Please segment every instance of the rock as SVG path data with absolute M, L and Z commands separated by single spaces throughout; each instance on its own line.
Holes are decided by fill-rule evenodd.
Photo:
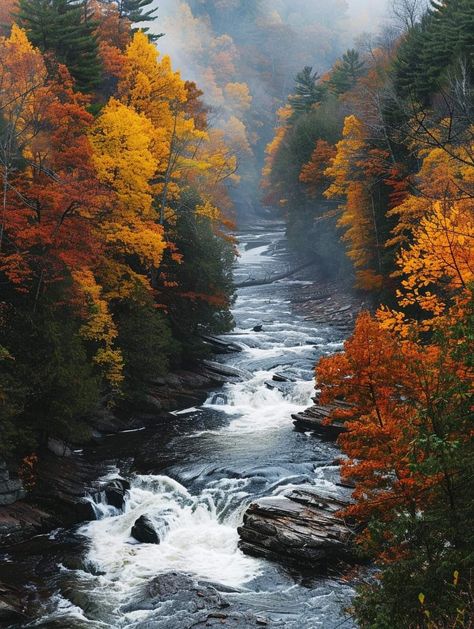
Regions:
M 272 377 L 272 380 L 276 382 L 293 382 L 295 381 L 282 374 L 275 372 Z
M 255 326 L 251 329 L 255 332 L 259 332 L 263 331 L 263 325 L 259 324 Z
M 91 416 L 89 420 L 89 424 L 102 433 L 115 433 L 123 429 L 123 424 L 110 409 L 106 407 L 103 407 L 96 410 Z
M 78 522 L 84 522 L 91 521 L 96 519 L 96 514 L 93 506 L 90 500 L 84 497 L 79 499 L 75 501 L 73 510 L 74 512 L 74 519 Z
M 139 410 L 143 412 L 160 414 L 163 409 L 163 403 L 161 399 L 157 396 L 150 393 L 145 395 L 144 395 L 139 404 Z
M 145 515 L 141 515 L 135 522 L 131 530 L 131 536 L 141 543 L 155 544 L 159 544 L 160 540 L 158 535 L 150 519 Z
M 333 421 L 330 423 L 325 423 L 330 414 L 336 409 L 348 409 L 349 405 L 342 401 L 338 401 L 330 405 L 322 405 L 318 403 L 318 398 L 314 397 L 315 405 L 307 409 L 301 413 L 293 414 L 292 417 L 296 428 L 302 430 L 308 430 L 313 431 L 317 434 L 329 440 L 335 441 L 342 433 L 348 431 L 345 423 L 341 421 Z
M 225 354 L 237 352 L 241 352 L 242 348 L 238 345 L 231 341 L 227 341 L 221 337 L 217 337 L 208 335 L 200 335 L 204 342 L 211 346 L 214 353 L 221 354 Z
M 209 375 L 214 382 L 220 384 L 228 382 L 235 382 L 244 381 L 250 378 L 251 376 L 250 372 L 209 360 L 203 360 L 202 364 L 204 368 L 204 372 Z
M 117 508 L 118 509 L 123 510 L 125 505 L 125 499 L 127 492 L 130 488 L 130 483 L 122 479 L 116 479 L 107 484 L 107 485 L 103 490 L 105 493 L 106 499 L 108 504 Z
M 9 627 L 23 622 L 27 619 L 23 612 L 23 606 L 20 593 L 10 586 L 0 583 L 0 627 Z
M 47 446 L 50 451 L 57 456 L 62 457 L 68 457 L 72 455 L 72 451 L 70 447 L 63 441 L 59 439 L 49 437 Z
M 331 496 L 320 493 L 315 487 L 307 485 L 291 491 L 287 495 L 263 498 L 251 504 L 245 513 L 243 524 L 238 530 L 241 539 L 239 545 L 242 551 L 251 555 L 275 560 L 298 567 L 310 568 L 325 571 L 330 562 L 347 561 L 355 561 L 352 545 L 354 530 L 335 514 L 349 503 L 349 499 L 341 496 Z

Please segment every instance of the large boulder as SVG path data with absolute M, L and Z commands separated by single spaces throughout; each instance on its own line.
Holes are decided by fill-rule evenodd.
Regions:
M 251 555 L 279 561 L 290 565 L 324 571 L 329 565 L 342 561 L 354 561 L 354 550 L 352 544 L 354 537 L 354 530 L 338 516 L 338 512 L 348 504 L 348 498 L 323 494 L 314 487 L 309 485 L 297 488 L 286 495 L 263 498 L 251 504 L 244 515 L 243 525 L 238 529 L 240 537 L 239 547 L 244 552 Z
M 152 579 L 146 586 L 137 588 L 132 600 L 123 605 L 120 611 L 126 614 L 137 612 L 143 612 L 144 620 L 138 625 L 144 629 L 189 629 L 201 627 L 226 627 L 230 629 L 244 629 L 250 627 L 264 626 L 269 623 L 261 616 L 257 616 L 246 609 L 246 604 L 240 605 L 234 601 L 232 604 L 226 599 L 220 590 L 221 586 L 207 582 L 199 581 L 191 575 L 177 572 L 172 572 L 159 575 Z M 230 587 L 226 591 L 233 591 Z
M 131 536 L 138 541 L 142 543 L 155 544 L 159 544 L 160 540 L 159 536 L 153 525 L 152 521 L 145 515 L 141 515 L 135 522 L 131 530 Z
M 329 423 L 327 421 L 332 412 L 336 410 L 347 410 L 351 407 L 342 400 L 336 400 L 333 404 L 327 405 L 323 405 L 319 403 L 318 395 L 314 399 L 315 404 L 302 412 L 291 415 L 295 426 L 298 430 L 307 431 L 312 431 L 321 437 L 328 440 L 335 441 L 343 433 L 347 431 L 347 427 L 343 421 L 334 420 Z

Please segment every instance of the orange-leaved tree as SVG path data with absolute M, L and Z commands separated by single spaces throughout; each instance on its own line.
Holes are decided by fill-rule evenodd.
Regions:
M 404 538 L 396 526 L 402 516 L 412 526 L 416 526 L 422 510 L 428 508 L 432 500 L 440 500 L 453 526 L 453 539 L 459 532 L 454 530 L 459 524 L 458 513 L 462 499 L 459 477 L 464 461 L 457 455 L 471 439 L 470 418 L 466 410 L 469 402 L 465 394 L 472 385 L 474 374 L 469 364 L 457 360 L 456 353 L 459 341 L 457 333 L 442 331 L 436 342 L 424 346 L 415 339 L 403 339 L 383 328 L 367 311 L 358 317 L 353 336 L 345 343 L 343 352 L 321 359 L 316 371 L 317 385 L 321 390 L 321 401 L 326 404 L 342 398 L 348 403 L 349 408 L 333 411 L 329 420 L 346 418 L 347 432 L 340 436 L 339 442 L 348 457 L 342 464 L 342 476 L 355 482 L 354 502 L 344 513 L 363 523 L 380 524 L 366 528 L 363 538 L 369 549 L 377 542 L 381 560 L 390 561 L 405 553 Z M 381 533 L 380 523 L 386 524 Z

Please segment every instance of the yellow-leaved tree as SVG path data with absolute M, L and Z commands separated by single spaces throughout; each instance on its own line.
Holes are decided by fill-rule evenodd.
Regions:
M 372 290 L 380 287 L 382 281 L 379 238 L 378 233 L 371 179 L 364 170 L 364 163 L 367 155 L 366 130 L 363 123 L 354 114 L 345 118 L 342 140 L 336 146 L 336 155 L 324 174 L 333 181 L 324 194 L 328 198 L 344 199 L 340 205 L 341 215 L 337 224 L 344 230 L 343 240 L 348 243 L 347 250 L 356 270 L 357 286 L 366 290 Z

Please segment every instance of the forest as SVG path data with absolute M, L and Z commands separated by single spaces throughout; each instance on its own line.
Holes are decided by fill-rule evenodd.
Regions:
M 474 4 L 469 0 L 432 1 L 425 11 L 420 2 L 395 2 L 397 28 L 386 29 L 380 36 L 362 38 L 357 48 L 349 48 L 322 77 L 308 65 L 298 73 L 293 94 L 280 110 L 274 138 L 268 145 L 262 184 L 267 205 L 285 213 L 288 235 L 294 247 L 316 257 L 337 279 L 352 273 L 355 290 L 368 292 L 374 304 L 373 311 L 360 314 L 342 352 L 321 359 L 316 368 L 316 385 L 325 404 L 344 399 L 349 407 L 334 410 L 328 421 L 345 421 L 348 431 L 338 439 L 345 456 L 342 463 L 343 477 L 355 484 L 354 501 L 344 515 L 363 527 L 358 540 L 360 551 L 376 561 L 379 577 L 360 586 L 354 610 L 362 627 L 471 627 L 473 612 L 473 539 L 471 534 L 474 504 L 472 489 L 473 454 L 474 256 L 474 121 L 473 98 Z
M 125 417 L 149 408 L 148 384 L 210 358 L 209 336 L 232 334 L 236 296 L 233 274 L 239 255 L 237 222 L 283 221 L 292 260 L 316 262 L 318 273 L 371 306 L 359 312 L 340 351 L 325 351 L 315 366 L 315 384 L 320 402 L 332 410 L 324 423 L 345 426 L 338 440 L 342 483 L 352 488 L 352 501 L 338 514 L 356 533 L 357 567 L 352 578 L 356 593 L 346 611 L 359 628 L 467 629 L 474 626 L 473 438 L 474 402 L 474 4 L 472 0 L 391 0 L 392 21 L 377 33 L 351 39 L 344 24 L 346 1 L 307 7 L 305 2 L 264 2 L 187 0 L 162 22 L 154 0 L 0 0 L 0 460 L 30 490 L 35 486 L 36 467 L 51 440 L 82 449 L 94 436 L 93 416 L 101 409 Z M 160 53 L 162 40 L 176 49 L 176 57 L 199 81 L 185 79 L 171 55 Z M 256 360 L 272 347 L 243 347 Z M 252 332 L 265 332 L 266 321 L 252 320 Z M 257 383 L 275 396 L 274 383 Z M 231 485 L 239 476 L 230 465 Z
M 201 334 L 229 330 L 232 295 L 231 267 L 234 254 L 226 179 L 236 178 L 236 160 L 218 130 L 210 129 L 200 89 L 173 69 L 170 58 L 159 54 L 145 29 L 137 30 L 134 24 L 153 20 L 154 13 L 144 0 L 129 0 L 120 3 L 23 0 L 2 5 L 0 124 L 2 182 L 1 255 L 2 397 L 0 441 L 2 455 L 20 460 L 50 437 L 87 439 L 87 415 L 99 404 L 120 408 L 138 403 L 144 380 L 205 354 Z

